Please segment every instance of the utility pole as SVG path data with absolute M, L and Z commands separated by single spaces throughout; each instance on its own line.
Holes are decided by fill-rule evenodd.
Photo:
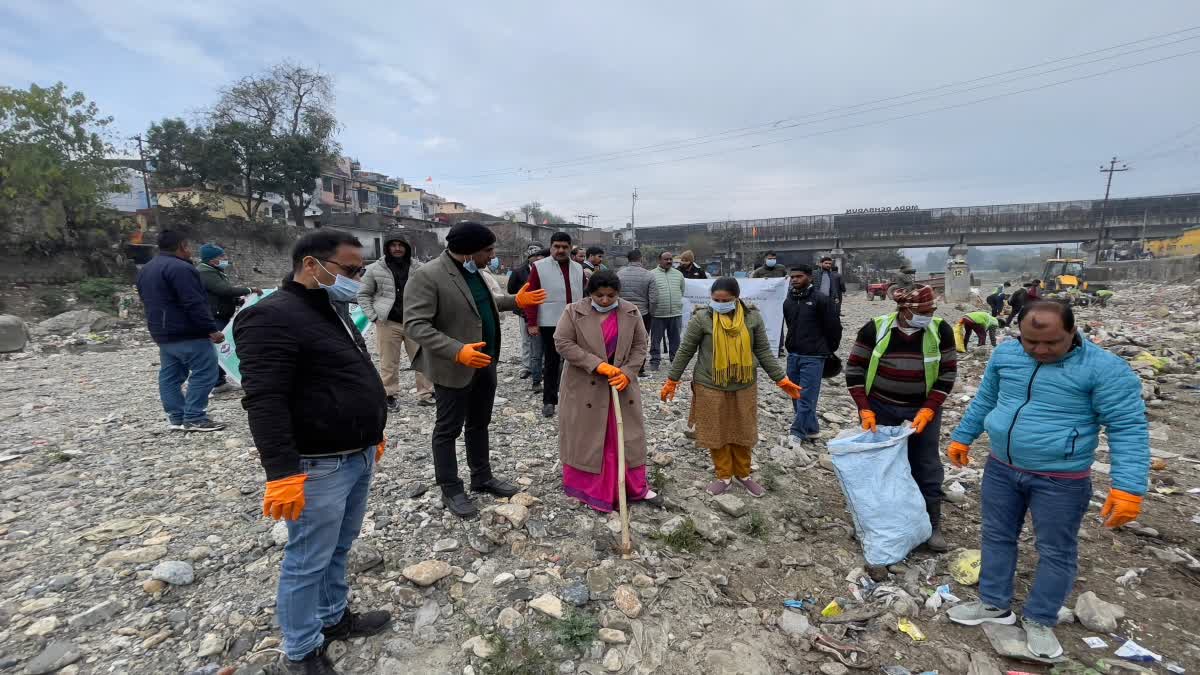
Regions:
M 1099 262 L 1101 254 L 1101 248 L 1105 242 L 1106 238 L 1105 226 L 1107 205 L 1110 197 L 1112 181 L 1115 173 L 1131 170 L 1126 163 L 1121 163 L 1121 167 L 1117 169 L 1118 159 L 1115 155 L 1111 159 L 1107 167 L 1101 164 L 1100 172 L 1107 174 L 1105 195 L 1102 203 L 1100 217 L 1098 237 L 1096 244 L 1095 258 Z
M 631 244 L 636 245 L 636 231 L 635 226 L 636 222 L 635 220 L 636 204 L 639 198 L 637 189 L 635 185 L 632 195 L 631 212 L 630 224 L 629 222 Z
M 146 201 L 147 209 L 152 211 L 154 218 L 156 228 L 161 232 L 158 210 L 151 205 L 151 194 L 148 182 L 146 161 L 145 160 L 143 146 L 143 138 L 139 135 L 132 138 L 137 142 L 143 184 L 146 197 Z

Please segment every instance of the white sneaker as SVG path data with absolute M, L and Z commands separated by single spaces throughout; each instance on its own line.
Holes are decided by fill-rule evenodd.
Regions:
M 1063 650 L 1051 627 L 1042 625 L 1023 617 L 1022 626 L 1026 633 L 1026 646 L 1032 655 L 1051 659 L 1063 655 Z

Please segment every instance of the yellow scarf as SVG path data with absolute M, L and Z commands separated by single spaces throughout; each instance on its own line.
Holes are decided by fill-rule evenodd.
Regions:
M 755 366 L 751 345 L 751 336 L 745 322 L 745 310 L 740 300 L 734 313 L 723 315 L 713 310 L 713 382 L 717 387 L 726 386 L 732 383 L 747 383 L 754 380 Z

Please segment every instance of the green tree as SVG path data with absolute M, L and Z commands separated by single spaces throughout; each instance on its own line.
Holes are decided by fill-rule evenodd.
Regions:
M 502 212 L 502 217 L 509 220 L 515 220 L 519 214 L 523 215 L 527 222 L 539 224 L 561 224 L 569 222 L 566 219 L 548 210 L 544 209 L 540 202 L 534 201 L 521 206 L 517 211 L 510 210 Z
M 110 235 L 110 228 L 101 227 L 100 207 L 106 195 L 117 189 L 118 173 L 116 166 L 105 159 L 114 153 L 106 132 L 113 118 L 101 115 L 96 105 L 80 92 L 69 92 L 64 84 L 60 82 L 47 88 L 32 84 L 28 90 L 0 86 L 0 224 L 31 250 L 48 254 L 63 249 L 93 243 L 92 234 Z

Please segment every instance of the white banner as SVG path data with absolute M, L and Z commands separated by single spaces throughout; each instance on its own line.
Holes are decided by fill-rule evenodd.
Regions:
M 789 290 L 789 278 L 754 279 L 742 278 L 738 279 L 741 299 L 759 310 L 763 317 L 773 353 L 777 354 L 782 337 L 783 317 L 783 305 Z M 710 290 L 714 280 L 686 279 L 685 284 L 685 292 L 683 300 L 683 316 L 685 320 L 681 330 L 685 331 L 694 307 L 707 305 L 710 299 Z

